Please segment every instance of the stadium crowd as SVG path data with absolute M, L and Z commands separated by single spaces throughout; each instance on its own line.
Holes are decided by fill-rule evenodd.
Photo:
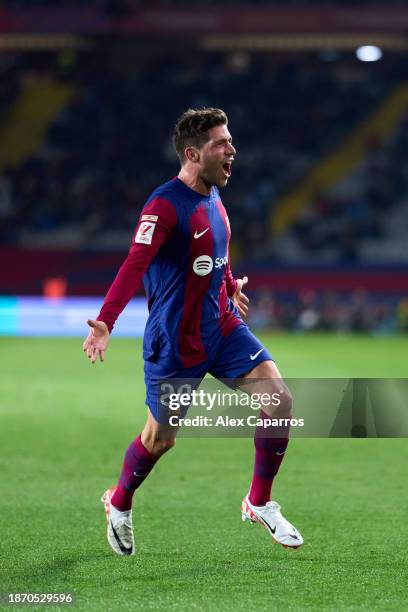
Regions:
M 299 221 L 294 224 L 290 232 L 280 244 L 280 248 L 285 254 L 285 258 L 299 260 L 306 257 L 308 261 L 336 261 L 340 258 L 344 261 L 369 261 L 408 262 L 408 251 L 406 247 L 406 227 L 408 227 L 408 163 L 405 152 L 408 146 L 408 112 L 385 145 L 380 146 L 374 135 L 366 142 L 366 154 L 363 161 L 345 180 L 341 181 L 327 193 L 321 193 L 311 202 Z
M 20 77 L 21 59 L 18 54 L 14 54 L 0 53 L 0 120 L 4 117 L 11 104 L 18 94 L 20 87 Z
M 222 196 L 230 215 L 235 251 L 238 246 L 241 262 L 258 264 L 281 261 L 330 263 L 376 261 L 402 262 L 407 260 L 404 231 L 408 220 L 408 167 L 405 159 L 408 137 L 408 116 L 383 147 L 374 134 L 367 139 L 365 160 L 345 179 L 326 193 L 317 193 L 301 217 L 282 238 L 271 240 L 269 219 L 276 203 L 316 162 L 330 153 L 350 131 L 384 100 L 402 79 L 405 66 L 403 56 L 369 65 L 358 62 L 351 53 L 335 58 L 315 53 L 301 56 L 235 53 L 196 53 L 192 58 L 178 53 L 136 59 L 124 65 L 105 64 L 92 55 L 74 57 L 69 70 L 54 61 L 32 67 L 22 56 L 5 54 L 0 63 L 0 113 L 6 112 L 27 76 L 67 81 L 76 91 L 70 103 L 56 116 L 40 149 L 19 165 L 5 167 L 0 174 L 0 243 L 28 247 L 61 247 L 99 251 L 126 250 L 141 206 L 152 189 L 178 172 L 178 166 L 171 142 L 171 126 L 185 107 L 223 106 L 229 115 L 231 132 L 238 150 L 231 181 Z M 285 295 L 265 289 L 252 294 L 251 326 L 285 328 L 301 331 L 333 329 L 385 333 L 408 329 L 408 301 L 401 297 L 393 299 L 369 296 L 361 290 L 348 297 L 337 293 L 315 293 L 306 289 L 297 295 Z
M 287 255 L 270 240 L 268 219 L 279 197 L 340 142 L 344 136 L 378 104 L 397 82 L 403 69 L 403 62 L 383 62 L 364 66 L 351 55 L 333 64 L 316 55 L 302 57 L 230 53 L 226 54 L 196 54 L 191 58 L 178 54 L 146 60 L 127 70 L 99 65 L 88 58 L 81 59 L 70 76 L 77 92 L 71 103 L 60 113 L 51 126 L 45 144 L 19 166 L 5 169 L 1 178 L 0 212 L 2 219 L 0 240 L 34 246 L 58 242 L 61 246 L 114 249 L 126 247 L 140 207 L 151 190 L 177 173 L 178 167 L 171 143 L 171 126 L 185 107 L 223 106 L 229 115 L 231 130 L 238 152 L 233 168 L 233 177 L 223 197 L 229 211 L 235 241 L 239 243 L 242 257 L 258 259 Z M 324 227 L 333 217 L 338 224 L 338 207 L 326 204 L 320 199 L 314 204 L 311 220 L 303 219 L 292 231 L 301 254 L 316 252 L 321 255 L 331 239 L 330 232 L 320 238 L 320 216 Z M 342 233 L 358 212 L 354 198 L 348 199 L 348 206 L 341 206 Z M 390 193 L 377 191 L 369 201 L 370 215 L 377 215 Z M 345 237 L 332 239 L 331 249 L 337 259 L 345 255 Z
M 265 287 L 252 294 L 249 315 L 249 325 L 255 329 L 287 329 L 299 332 L 328 331 L 370 333 L 381 334 L 391 334 L 397 331 L 408 332 L 408 299 L 403 297 L 387 298 L 380 296 L 370 296 L 365 290 L 355 290 L 351 296 L 333 291 L 318 292 L 308 289 L 302 289 L 297 295 L 284 296 Z

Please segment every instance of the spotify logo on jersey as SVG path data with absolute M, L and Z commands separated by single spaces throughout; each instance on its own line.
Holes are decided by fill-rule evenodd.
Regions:
M 196 274 L 200 276 L 206 276 L 212 271 L 213 267 L 213 261 L 211 257 L 207 255 L 201 255 L 194 260 L 193 265 L 193 269 Z

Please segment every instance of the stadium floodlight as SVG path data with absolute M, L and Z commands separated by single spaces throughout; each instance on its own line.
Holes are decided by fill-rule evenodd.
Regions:
M 356 51 L 356 55 L 359 60 L 365 62 L 374 62 L 380 60 L 383 54 L 382 51 L 379 47 L 371 45 L 360 46 Z

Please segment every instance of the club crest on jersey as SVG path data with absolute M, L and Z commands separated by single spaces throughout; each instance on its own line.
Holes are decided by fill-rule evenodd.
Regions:
M 156 226 L 156 223 L 149 221 L 143 221 L 140 225 L 137 232 L 135 239 L 135 243 L 149 244 L 150 245 L 152 241 L 153 234 Z
M 194 260 L 193 265 L 193 271 L 199 276 L 206 276 L 212 271 L 213 267 L 213 261 L 211 257 L 207 255 L 201 255 Z

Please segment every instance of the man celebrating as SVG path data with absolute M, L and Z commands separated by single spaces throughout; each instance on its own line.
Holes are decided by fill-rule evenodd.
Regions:
M 202 379 L 207 372 L 220 379 L 240 379 L 237 384 L 251 385 L 251 393 L 268 390 L 270 397 L 275 393 L 280 393 L 280 410 L 290 417 L 291 397 L 269 352 L 249 330 L 243 319 L 247 313 L 249 300 L 242 290 L 248 279 L 234 279 L 230 269 L 229 252 L 230 228 L 227 214 L 219 196 L 219 189 L 227 185 L 236 152 L 229 132 L 227 115 L 221 109 L 206 108 L 199 110 L 186 110 L 174 127 L 173 142 L 182 167 L 178 176 L 157 188 L 149 198 L 141 213 L 128 255 L 109 290 L 97 320 L 89 320 L 90 331 L 82 347 L 93 363 L 103 359 L 115 321 L 143 279 L 148 301 L 149 316 L 144 335 L 143 354 L 145 365 L 146 403 L 149 409 L 145 428 L 126 450 L 122 470 L 116 487 L 108 489 L 103 496 L 108 525 L 107 538 L 113 550 L 119 555 L 132 555 L 135 551 L 132 520 L 132 496 L 161 456 L 175 444 L 175 434 L 163 428 L 159 414 L 158 381 L 168 378 Z M 279 468 L 288 444 L 287 431 L 283 438 L 266 437 L 260 426 L 255 433 L 255 467 L 249 492 L 242 502 L 242 519 L 257 522 L 266 528 L 274 540 L 285 547 L 298 548 L 303 542 L 301 535 L 281 514 L 279 505 L 271 499 L 272 482 Z M 265 407 L 261 417 L 272 415 L 272 407 Z

